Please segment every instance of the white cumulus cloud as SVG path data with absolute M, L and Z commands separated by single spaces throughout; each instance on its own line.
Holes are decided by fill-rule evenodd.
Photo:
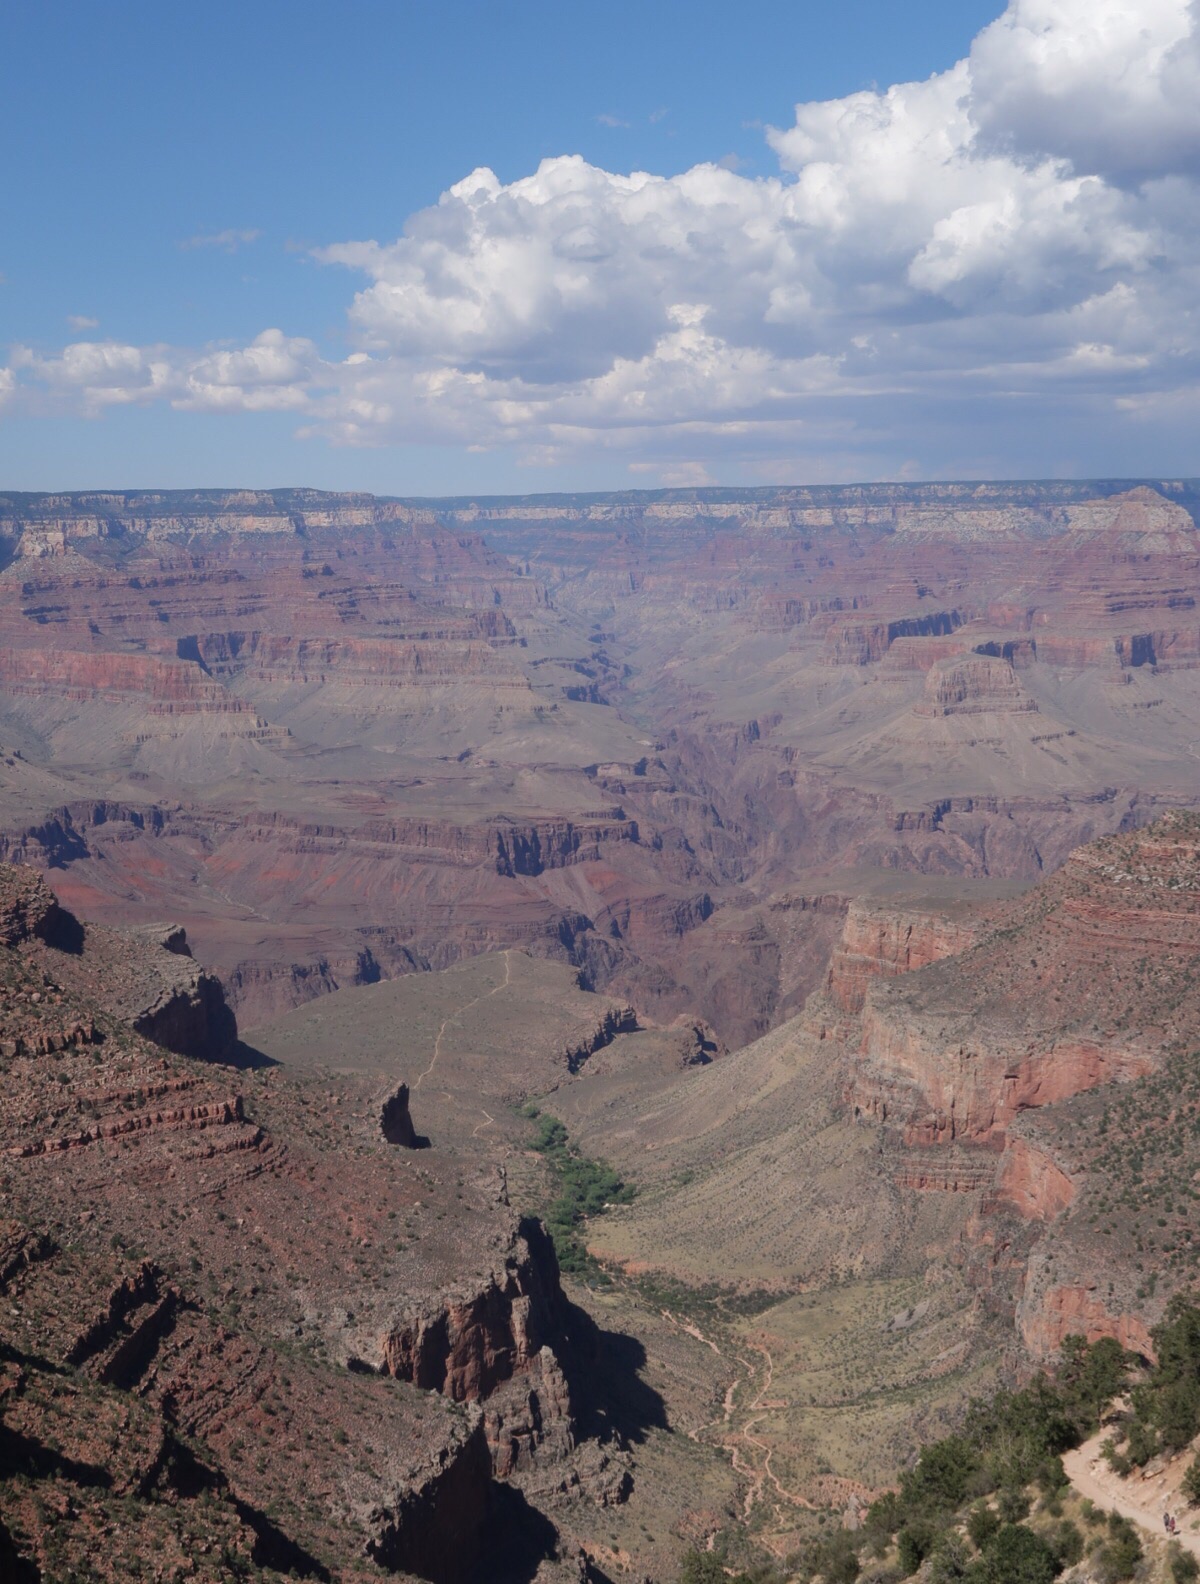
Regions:
M 353 355 L 326 361 L 309 338 L 269 329 L 247 347 L 186 350 L 83 341 L 50 356 L 19 348 L 10 363 L 16 405 L 32 390 L 97 411 L 114 402 L 166 399 L 183 408 L 297 411 L 307 433 L 358 446 L 416 440 L 476 447 L 510 446 L 539 463 L 592 452 L 623 455 L 636 471 L 691 478 L 729 456 L 773 476 L 794 459 L 796 472 L 1046 467 L 1048 456 L 1114 458 L 1114 446 L 1145 444 L 1148 412 L 1185 434 L 1200 383 L 1197 247 L 1200 143 L 1200 0 L 1013 0 L 956 66 L 925 80 L 796 107 L 793 124 L 766 132 L 778 172 L 751 178 L 726 158 L 670 176 L 609 172 L 569 155 L 506 184 L 485 167 L 465 176 L 391 239 L 336 242 L 314 255 L 361 282 L 347 308 Z M 207 242 L 250 241 L 250 233 L 222 233 Z

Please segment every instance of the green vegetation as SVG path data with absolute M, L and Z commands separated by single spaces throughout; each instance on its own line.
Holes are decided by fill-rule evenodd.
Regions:
M 775 1569 L 769 1565 L 756 1567 L 734 1573 L 727 1571 L 729 1565 L 726 1553 L 719 1548 L 713 1551 L 689 1550 L 682 1560 L 678 1584 L 775 1584 L 779 1577 Z M 836 1584 L 832 1577 L 828 1584 Z
M 566 1127 L 555 1118 L 540 1114 L 534 1106 L 526 1107 L 525 1114 L 539 1123 L 532 1147 L 546 1158 L 555 1180 L 556 1194 L 544 1212 L 543 1218 L 553 1241 L 562 1271 L 578 1276 L 597 1275 L 598 1267 L 586 1249 L 581 1233 L 584 1220 L 601 1215 L 614 1205 L 631 1203 L 637 1193 L 605 1163 L 585 1156 L 571 1143 Z
M 632 1284 L 642 1298 L 650 1305 L 699 1322 L 730 1321 L 759 1315 L 781 1303 L 788 1294 L 777 1290 L 758 1288 L 747 1291 L 713 1282 L 687 1284 L 663 1272 L 647 1272 L 632 1279 Z
M 1131 1392 L 1132 1412 L 1121 1428 L 1120 1439 L 1113 1437 L 1104 1446 L 1111 1465 L 1122 1475 L 1143 1465 L 1160 1452 L 1175 1453 L 1186 1447 L 1200 1431 L 1200 1307 L 1194 1295 L 1178 1293 L 1171 1298 L 1163 1320 L 1150 1331 L 1158 1363 Z M 1200 1492 L 1200 1478 L 1193 1480 L 1189 1469 L 1187 1494 L 1190 1501 Z
M 1118 1584 L 1133 1577 L 1142 1556 L 1142 1547 L 1135 1525 L 1114 1511 L 1108 1518 L 1108 1538 L 1096 1555 L 1094 1572 L 1098 1584 Z
M 969 1407 L 961 1431 L 924 1447 L 915 1465 L 902 1475 L 899 1492 L 890 1493 L 870 1507 L 863 1530 L 853 1536 L 840 1531 L 814 1540 L 796 1559 L 800 1579 L 822 1578 L 826 1584 L 854 1584 L 868 1554 L 881 1559 L 894 1551 L 897 1572 L 907 1578 L 923 1568 L 933 1584 L 1048 1584 L 1084 1556 L 1085 1542 L 1078 1525 L 1062 1517 L 1062 1491 L 1067 1483 L 1060 1456 L 1096 1429 L 1104 1406 L 1125 1386 L 1132 1361 L 1115 1341 L 1106 1339 L 1091 1345 L 1077 1337 L 1067 1339 L 1055 1377 L 1040 1375 L 1019 1391 L 1002 1391 Z M 1096 1576 L 1114 1583 L 1130 1575 L 1141 1553 L 1135 1531 L 1115 1514 L 1092 1543 Z M 1036 1494 L 1039 1510 L 1030 1519 Z
M 1101 1188 L 1088 1196 L 1086 1221 L 1101 1235 L 1118 1237 L 1151 1267 L 1137 1294 L 1143 1300 L 1152 1296 L 1160 1273 L 1188 1279 L 1200 1269 L 1200 1238 L 1194 1236 L 1200 1196 L 1200 1052 L 1175 1051 L 1162 1070 L 1122 1088 L 1085 1127 L 1092 1150 L 1089 1166 Z M 1180 967 L 1183 989 L 1194 995 L 1195 963 Z M 1144 958 L 1137 966 L 1153 977 L 1157 990 L 1162 971 L 1157 963 Z
M 1094 1432 L 1107 1405 L 1127 1388 L 1136 1369 L 1122 1451 L 1110 1453 L 1118 1467 L 1129 1468 L 1162 1451 L 1178 1451 L 1200 1433 L 1200 1301 L 1177 1294 L 1152 1334 L 1158 1363 L 1145 1370 L 1111 1338 L 1088 1344 L 1081 1336 L 1067 1339 L 1054 1377 L 1040 1374 L 1019 1391 L 1003 1390 L 969 1406 L 960 1431 L 925 1446 L 914 1466 L 901 1475 L 900 1486 L 870 1507 L 863 1529 L 854 1535 L 839 1531 L 815 1537 L 791 1562 L 801 1580 L 823 1579 L 824 1584 L 854 1584 L 870 1557 L 884 1559 L 892 1577 L 921 1574 L 935 1584 L 1048 1584 L 1086 1557 L 1095 1584 L 1118 1584 L 1137 1575 L 1144 1554 L 1136 1526 L 1116 1512 L 1105 1515 L 1085 1500 L 1078 1507 L 1089 1533 L 1063 1514 L 1067 1482 L 1060 1456 Z M 1191 1555 L 1176 1545 L 1168 1558 L 1172 1584 L 1191 1584 L 1200 1574 Z M 1200 1498 L 1200 1458 L 1186 1476 L 1184 1490 L 1190 1501 Z

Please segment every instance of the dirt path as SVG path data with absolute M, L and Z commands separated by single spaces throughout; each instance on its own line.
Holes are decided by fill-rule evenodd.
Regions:
M 690 1320 L 684 1320 L 662 1308 L 661 1316 L 682 1332 L 704 1345 L 725 1362 L 735 1361 L 740 1371 L 731 1382 L 724 1395 L 721 1414 L 694 1434 L 695 1440 L 707 1432 L 715 1432 L 716 1444 L 728 1454 L 733 1469 L 748 1482 L 743 1504 L 743 1517 L 748 1518 L 763 1498 L 768 1485 L 772 1487 L 778 1500 L 794 1507 L 815 1511 L 814 1504 L 804 1497 L 785 1488 L 771 1469 L 772 1447 L 753 1433 L 753 1427 L 767 1415 L 770 1405 L 763 1403 L 771 1388 L 774 1365 L 769 1349 L 760 1342 L 747 1342 L 747 1347 L 762 1358 L 762 1364 L 740 1350 L 730 1354 Z M 748 1408 L 749 1416 L 738 1430 L 733 1428 L 736 1396 L 740 1386 L 757 1386 Z
M 502 983 L 495 986 L 489 991 L 475 997 L 457 1009 L 443 1020 L 438 1031 L 430 1064 L 419 1076 L 414 1085 L 413 1092 L 419 1091 L 425 1078 L 433 1072 L 441 1052 L 442 1041 L 448 1026 L 459 1018 L 470 1008 L 500 992 L 511 983 L 511 952 L 507 950 L 503 953 L 505 964 L 505 977 Z
M 773 1376 L 773 1358 L 763 1343 L 749 1342 L 747 1346 L 764 1356 L 765 1366 L 761 1383 L 753 1401 L 750 1405 L 751 1417 L 746 1420 L 741 1432 L 743 1438 L 763 1455 L 759 1484 L 760 1494 L 763 1487 L 769 1480 L 779 1499 L 790 1504 L 810 1511 L 815 1510 L 815 1505 L 808 1499 L 786 1489 L 770 1467 L 773 1450 L 769 1445 L 752 1434 L 752 1428 L 763 1418 L 771 1405 L 764 1404 L 764 1400 L 771 1387 Z
M 1166 1539 L 1162 1518 L 1165 1509 L 1175 1514 L 1179 1527 L 1175 1539 L 1200 1559 L 1200 1517 L 1179 1496 L 1178 1485 L 1186 1460 L 1182 1459 L 1158 1476 L 1133 1482 L 1121 1478 L 1113 1472 L 1101 1455 L 1100 1447 L 1108 1432 L 1103 1430 L 1075 1451 L 1066 1453 L 1063 1458 L 1064 1467 L 1074 1489 L 1106 1510 L 1115 1509 L 1157 1539 Z

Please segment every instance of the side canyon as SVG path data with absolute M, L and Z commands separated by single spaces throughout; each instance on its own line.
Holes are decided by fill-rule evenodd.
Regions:
M 32 1478 L 0 1484 L 0 1555 L 30 1578 L 285 1578 L 673 1582 L 684 1548 L 736 1541 L 747 1557 L 786 1557 L 817 1524 L 854 1517 L 973 1396 L 1050 1361 L 1067 1335 L 1112 1336 L 1145 1356 L 1170 1295 L 1200 1280 L 1192 1211 L 1200 1167 L 1200 536 L 1194 480 L 690 491 L 514 500 L 421 501 L 287 491 L 0 497 L 0 1301 L 0 1438 Z

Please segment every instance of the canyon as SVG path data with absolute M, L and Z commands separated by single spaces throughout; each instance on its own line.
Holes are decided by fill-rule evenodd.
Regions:
M 302 490 L 0 497 L 0 1061 L 3 1065 L 0 1436 L 34 1483 L 0 1487 L 1 1542 L 47 1579 L 103 1554 L 109 1578 L 161 1556 L 160 1576 L 337 1578 L 674 1580 L 682 1548 L 732 1536 L 754 1556 L 786 1557 L 818 1518 L 861 1508 L 970 1397 L 1052 1360 L 1066 1335 L 1111 1336 L 1143 1354 L 1170 1294 L 1193 1283 L 1200 967 L 1200 485 L 1160 480 L 685 491 L 474 501 L 387 500 Z M 581 1224 L 585 1266 L 564 1278 L 552 1239 L 556 1168 L 535 1143 L 539 1116 L 634 1190 Z
M 126 925 L 183 919 L 197 959 L 219 977 L 247 1027 L 336 987 L 447 965 L 477 952 L 515 947 L 581 968 L 589 985 L 633 999 L 647 1015 L 699 1014 L 728 1046 L 745 1043 L 799 1008 L 820 977 L 846 907 L 903 877 L 946 877 L 962 894 L 983 897 L 1037 879 L 1083 841 L 1195 802 L 1200 713 L 1199 544 L 1191 483 L 867 486 L 466 502 L 409 502 L 301 491 L 2 497 L 0 505 L 0 856 L 55 871 L 62 900 L 85 917 Z

